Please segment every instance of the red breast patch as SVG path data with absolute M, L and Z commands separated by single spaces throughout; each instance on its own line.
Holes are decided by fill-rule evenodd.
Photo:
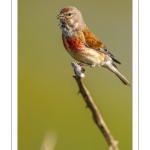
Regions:
M 85 49 L 85 45 L 78 39 L 76 38 L 72 38 L 74 39 L 67 39 L 66 41 L 67 43 L 68 44 L 63 46 L 68 46 L 69 49 L 72 50 L 73 53 L 75 53 L 83 51 Z

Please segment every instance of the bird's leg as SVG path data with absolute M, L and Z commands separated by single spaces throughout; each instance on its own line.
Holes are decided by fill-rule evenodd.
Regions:
M 84 73 L 85 72 L 85 68 L 82 66 L 90 66 L 87 64 L 81 63 L 77 63 L 80 67 L 81 65 L 81 72 Z
M 74 69 L 74 70 L 76 74 L 77 75 L 82 78 L 84 78 L 86 76 L 84 75 L 85 69 L 77 63 L 73 62 L 71 64 Z
M 77 63 L 78 65 L 82 67 L 85 66 L 90 66 L 87 64 L 81 63 Z
M 82 74 L 83 73 L 85 72 L 85 68 L 82 67 L 81 70 Z

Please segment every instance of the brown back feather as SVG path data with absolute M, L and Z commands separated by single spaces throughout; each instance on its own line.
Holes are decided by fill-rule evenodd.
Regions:
M 97 49 L 102 48 L 106 49 L 106 47 L 100 42 L 98 38 L 96 38 L 96 36 L 86 27 L 85 29 L 84 27 L 83 33 L 86 41 L 85 41 L 89 46 L 90 47 L 94 48 L 92 49 Z
M 94 49 L 98 51 L 106 54 L 110 56 L 113 60 L 115 62 L 119 64 L 122 64 L 117 60 L 115 59 L 113 55 L 109 52 L 105 46 L 104 44 L 103 46 L 103 43 L 90 31 L 87 27 L 82 30 L 82 31 L 84 35 L 85 39 L 85 45 Z

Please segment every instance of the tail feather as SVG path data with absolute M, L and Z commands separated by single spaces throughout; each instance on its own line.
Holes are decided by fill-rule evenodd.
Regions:
M 116 66 L 112 64 L 113 65 L 109 65 L 108 69 L 114 73 L 115 73 L 115 75 L 119 77 L 119 78 L 125 85 L 129 85 L 130 87 L 130 83 L 129 82 L 123 74 L 122 76 L 122 73 L 118 70 Z
M 121 64 L 121 62 L 120 62 L 116 59 L 114 57 L 110 57 L 114 60 L 113 61 L 119 64 Z

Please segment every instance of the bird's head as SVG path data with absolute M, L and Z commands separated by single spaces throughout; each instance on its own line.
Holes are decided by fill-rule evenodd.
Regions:
M 61 13 L 57 16 L 57 20 L 58 18 L 60 21 L 60 28 L 63 29 L 65 27 L 69 27 L 70 29 L 70 27 L 74 30 L 79 30 L 85 27 L 86 25 L 84 22 L 81 12 L 76 8 L 71 6 L 68 6 L 64 8 L 59 12 Z

